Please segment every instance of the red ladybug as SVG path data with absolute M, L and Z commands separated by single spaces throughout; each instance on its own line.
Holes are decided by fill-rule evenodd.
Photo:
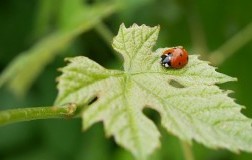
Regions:
M 170 48 L 164 51 L 161 57 L 161 65 L 162 65 L 166 68 L 170 68 L 179 69 L 184 67 L 188 62 L 188 52 L 181 46 L 176 47 Z

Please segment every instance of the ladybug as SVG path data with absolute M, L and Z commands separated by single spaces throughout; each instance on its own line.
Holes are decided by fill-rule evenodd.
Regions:
M 188 62 L 188 52 L 181 46 L 177 46 L 179 47 L 173 47 L 166 50 L 165 50 L 161 56 L 161 62 L 160 60 L 161 65 L 162 65 L 166 68 L 170 68 L 179 69 L 184 67 Z

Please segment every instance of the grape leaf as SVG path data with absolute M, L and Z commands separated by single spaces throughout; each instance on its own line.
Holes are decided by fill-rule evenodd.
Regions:
M 211 148 L 225 148 L 235 152 L 242 150 L 252 152 L 252 137 L 251 120 L 240 113 L 242 106 L 235 103 L 233 99 L 227 96 L 230 91 L 224 91 L 214 84 L 224 83 L 230 81 L 235 81 L 236 79 L 221 73 L 216 72 L 214 67 L 210 66 L 206 61 L 199 60 L 197 55 L 190 55 L 188 65 L 181 69 L 177 70 L 164 68 L 160 64 L 160 56 L 166 48 L 161 48 L 154 52 L 151 51 L 158 37 L 159 27 L 149 27 L 144 25 L 140 26 L 134 24 L 131 28 L 127 28 L 122 24 L 117 35 L 113 41 L 113 48 L 123 56 L 124 60 L 124 70 L 108 70 L 91 60 L 85 57 L 68 58 L 69 64 L 65 67 L 61 69 L 63 73 L 59 78 L 59 83 L 58 85 L 59 93 L 55 104 L 75 103 L 88 106 L 82 111 L 83 125 L 85 129 L 99 121 L 104 123 L 106 134 L 109 136 L 113 135 L 117 143 L 132 152 L 137 159 L 146 159 L 160 144 L 159 140 L 160 134 L 157 128 L 151 120 L 143 114 L 143 108 L 148 107 L 158 111 L 161 117 L 161 123 L 168 131 L 181 139 L 190 143 L 193 139 Z

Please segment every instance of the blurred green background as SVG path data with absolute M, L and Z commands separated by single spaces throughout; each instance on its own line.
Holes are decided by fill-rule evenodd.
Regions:
M 55 78 L 60 74 L 56 69 L 65 65 L 64 58 L 73 56 L 84 55 L 96 61 L 105 67 L 122 69 L 122 62 L 118 56 L 112 49 L 110 43 L 113 37 L 117 32 L 120 24 L 124 23 L 128 27 L 134 23 L 152 26 L 160 25 L 161 29 L 159 38 L 155 48 L 182 45 L 189 50 L 190 54 L 200 54 L 204 60 L 209 60 L 209 56 L 220 47 L 227 42 L 235 35 L 240 33 L 252 20 L 251 8 L 252 0 L 225 0 L 221 1 L 217 0 L 205 1 L 197 0 L 79 0 L 0 0 L 0 69 L 1 73 L 0 82 L 0 110 L 22 107 L 52 105 L 57 94 Z M 113 138 L 105 138 L 102 123 L 96 124 L 87 131 L 81 132 L 81 119 L 72 119 L 58 120 L 40 120 L 9 125 L 0 128 L 0 160 L 45 160 L 57 159 L 66 160 L 72 159 L 93 160 L 128 160 L 133 159 L 132 155 L 114 143 Z M 250 40 L 252 29 L 233 44 L 248 39 L 244 44 L 233 50 L 229 53 L 221 52 L 210 61 L 217 66 L 219 71 L 238 78 L 238 82 L 227 83 L 220 87 L 236 91 L 231 96 L 235 98 L 238 103 L 248 107 L 241 112 L 252 118 L 252 103 L 251 99 L 252 79 L 251 63 L 252 59 L 252 44 Z M 179 140 L 166 132 L 160 126 L 156 113 L 151 113 L 150 117 L 156 120 L 162 134 L 162 147 L 153 154 L 150 159 L 157 160 L 183 160 L 183 155 Z M 225 150 L 210 150 L 199 144 L 193 143 L 193 149 L 196 159 L 213 160 L 247 160 L 252 158 L 252 154 L 242 152 L 238 155 Z M 223 56 L 223 61 L 219 62 L 218 56 Z

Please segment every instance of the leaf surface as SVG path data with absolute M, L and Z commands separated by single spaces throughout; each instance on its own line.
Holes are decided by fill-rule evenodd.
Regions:
M 215 71 L 215 68 L 211 66 L 206 62 L 198 59 L 197 55 L 190 55 L 188 65 L 181 69 L 177 70 L 164 68 L 160 64 L 160 57 L 166 48 L 161 48 L 154 52 L 152 50 L 158 37 L 159 27 L 149 27 L 144 25 L 140 26 L 134 25 L 128 28 L 121 24 L 118 35 L 113 40 L 113 48 L 123 56 L 124 60 L 124 70 L 108 70 L 91 60 L 85 57 L 68 58 L 69 64 L 62 69 L 63 74 L 59 78 L 59 83 L 58 85 L 59 93 L 56 104 L 72 103 L 76 103 L 83 106 L 88 105 L 83 111 L 82 115 L 83 121 L 83 126 L 85 129 L 97 122 L 102 121 L 104 124 L 107 136 L 113 135 L 117 143 L 131 151 L 137 159 L 146 159 L 160 144 L 159 140 L 160 134 L 154 123 L 147 117 L 142 112 L 145 107 L 151 108 L 159 112 L 162 124 L 168 131 L 181 139 L 190 143 L 193 139 L 211 148 L 225 148 L 235 152 L 241 150 L 252 151 L 252 137 L 251 120 L 240 113 L 242 106 L 234 102 L 234 100 L 228 96 L 229 91 L 223 91 L 215 84 L 222 83 L 236 80 L 236 79 Z M 92 100 L 96 97 L 95 101 Z

